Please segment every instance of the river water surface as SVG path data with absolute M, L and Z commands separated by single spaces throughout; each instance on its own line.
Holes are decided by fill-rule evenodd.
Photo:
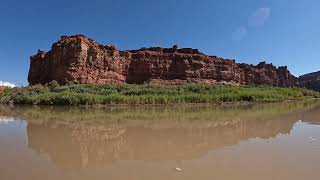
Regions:
M 225 180 L 300 180 L 304 179 L 313 180 L 320 179 L 320 103 L 314 102 L 291 102 L 276 104 L 268 104 L 220 107 L 216 106 L 206 107 L 192 107 L 188 106 L 170 107 L 119 107 L 97 108 L 39 107 L 24 106 L 14 107 L 0 106 L 0 180 L 125 180 Z

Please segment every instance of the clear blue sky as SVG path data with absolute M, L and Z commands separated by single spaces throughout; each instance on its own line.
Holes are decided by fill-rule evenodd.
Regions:
M 36 53 L 37 49 L 49 50 L 52 43 L 58 40 L 61 35 L 84 34 L 101 43 L 117 45 L 121 49 L 134 49 L 146 46 L 170 46 L 177 43 L 180 47 L 191 47 L 198 48 L 205 53 L 222 57 L 235 59 L 239 62 L 256 63 L 264 59 L 276 65 L 287 65 L 293 74 L 297 75 L 320 70 L 320 0 L 314 0 L 214 0 L 84 0 L 1 0 L 0 11 L 0 81 L 6 81 L 21 85 L 26 85 L 29 66 L 29 57 Z

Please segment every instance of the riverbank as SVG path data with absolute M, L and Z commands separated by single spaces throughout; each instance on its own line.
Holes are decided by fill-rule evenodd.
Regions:
M 209 104 L 243 102 L 268 102 L 290 100 L 300 100 L 312 98 L 320 98 L 320 92 L 317 92 L 299 88 L 286 88 L 262 86 L 245 86 L 209 85 L 189 84 L 177 86 L 161 86 L 139 85 L 101 85 L 81 84 L 67 85 L 63 86 L 53 83 L 47 86 L 39 85 L 31 86 L 20 88 L 7 89 L 4 93 L 0 94 L 0 103 L 5 104 L 11 103 L 15 104 L 52 105 L 94 105 L 98 104 L 109 105 L 115 104 L 118 105 L 164 104 L 209 103 Z

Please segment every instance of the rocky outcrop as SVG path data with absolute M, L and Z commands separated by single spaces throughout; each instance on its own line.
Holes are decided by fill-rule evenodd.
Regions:
M 135 50 L 120 51 L 114 46 L 99 44 L 88 38 L 82 35 L 74 36 L 62 36 L 58 42 L 54 43 L 50 51 L 46 52 L 39 50 L 37 54 L 31 57 L 31 61 L 29 75 L 28 79 L 30 84 L 45 84 L 55 80 L 60 84 L 64 84 L 68 82 L 103 84 L 109 83 L 118 84 L 128 83 L 133 84 L 158 84 L 171 85 L 187 83 L 197 83 L 214 84 L 218 83 L 254 85 L 266 85 L 286 87 L 290 87 L 296 85 L 296 78 L 292 76 L 286 67 L 276 67 L 271 64 L 263 62 L 257 65 L 239 64 L 232 60 L 224 59 L 214 56 L 209 56 L 202 53 L 198 49 L 185 48 L 179 49 L 177 45 L 170 48 L 162 48 L 158 47 L 146 48 Z
M 1 86 L 0 87 L 0 94 L 2 94 L 5 90 L 7 87 Z
M 320 91 L 320 71 L 318 72 L 316 72 L 308 74 L 301 76 L 298 78 L 298 82 L 299 86 L 309 89 Z

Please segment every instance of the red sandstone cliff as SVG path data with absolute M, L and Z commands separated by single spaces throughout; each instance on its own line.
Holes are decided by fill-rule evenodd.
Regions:
M 203 83 L 209 84 L 222 83 L 266 85 L 289 87 L 296 85 L 296 78 L 290 74 L 286 67 L 281 67 L 277 68 L 271 64 L 267 64 L 263 62 L 258 65 L 239 64 L 234 61 L 206 55 L 195 49 L 188 48 L 178 49 L 177 45 L 172 48 L 165 48 L 155 47 L 136 50 L 121 51 L 112 46 L 98 44 L 92 40 L 82 35 L 75 36 L 62 36 L 60 40 L 53 44 L 52 48 L 49 52 L 39 51 L 36 55 L 31 57 L 31 61 L 29 75 L 28 79 L 30 84 L 44 84 L 55 80 L 62 84 L 67 82 L 86 83 L 94 83 L 98 84 L 113 83 L 118 84 L 129 83 L 144 84 L 142 83 L 161 84 Z

